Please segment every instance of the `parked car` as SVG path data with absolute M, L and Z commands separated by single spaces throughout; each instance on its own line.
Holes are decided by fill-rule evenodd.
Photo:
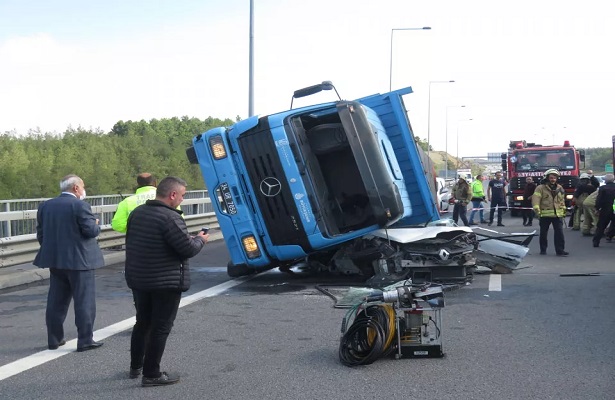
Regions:
M 439 209 L 440 214 L 444 213 L 449 212 L 449 206 L 450 208 L 449 200 L 451 196 L 450 188 L 448 186 L 447 182 L 442 178 L 436 178 L 437 186 L 437 201 Z

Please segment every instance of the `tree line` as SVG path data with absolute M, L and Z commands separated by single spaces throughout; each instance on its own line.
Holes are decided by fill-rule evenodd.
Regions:
M 179 176 L 187 181 L 189 190 L 205 189 L 205 185 L 198 165 L 193 165 L 188 162 L 185 151 L 194 136 L 215 127 L 232 125 L 234 121 L 227 119 L 223 120 L 209 117 L 204 120 L 186 117 L 175 118 L 117 122 L 109 132 L 69 128 L 61 134 L 42 133 L 34 131 L 25 136 L 18 136 L 10 132 L 0 134 L 0 199 L 53 197 L 59 195 L 59 181 L 65 175 L 76 174 L 84 179 L 88 195 L 123 194 L 133 193 L 136 188 L 136 175 L 141 172 L 150 172 L 160 179 L 169 175 Z
M 109 132 L 69 128 L 61 134 L 41 133 L 33 130 L 27 136 L 18 136 L 9 132 L 0 135 L 0 199 L 55 197 L 59 191 L 59 181 L 63 176 L 73 173 L 84 178 L 88 195 L 123 194 L 134 193 L 136 186 L 136 175 L 141 172 L 150 172 L 160 179 L 169 175 L 179 176 L 187 181 L 189 190 L 205 189 L 199 166 L 189 164 L 184 150 L 189 147 L 194 136 L 215 127 L 231 125 L 236 121 L 209 117 L 204 120 L 184 116 L 180 118 L 117 122 Z M 586 169 L 593 169 L 597 174 L 604 170 L 604 165 L 612 160 L 611 148 L 586 148 Z M 426 140 L 414 136 L 419 145 L 426 151 L 428 147 Z

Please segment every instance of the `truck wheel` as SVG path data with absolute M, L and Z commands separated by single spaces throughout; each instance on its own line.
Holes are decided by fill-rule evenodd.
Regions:
M 230 260 L 227 265 L 227 273 L 230 277 L 234 278 L 249 275 L 256 272 L 254 268 L 250 268 L 245 264 L 234 264 Z
M 516 217 L 520 215 L 520 214 L 519 210 L 514 208 L 510 208 L 511 215 L 512 217 Z

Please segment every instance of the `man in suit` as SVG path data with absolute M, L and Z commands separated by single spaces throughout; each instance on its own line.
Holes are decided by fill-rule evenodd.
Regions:
M 96 240 L 100 232 L 98 221 L 92 213 L 90 205 L 84 201 L 86 194 L 84 181 L 76 175 L 66 175 L 60 182 L 61 195 L 40 204 L 37 216 L 37 239 L 41 246 L 33 263 L 39 267 L 50 269 L 50 285 L 48 295 L 46 314 L 46 322 L 48 337 L 48 349 L 53 350 L 65 344 L 63 324 L 72 298 L 74 303 L 75 322 L 78 330 L 77 351 L 86 351 L 100 347 L 102 343 L 93 341 L 93 327 L 96 313 L 95 294 L 95 280 L 94 269 L 104 266 L 104 259 Z

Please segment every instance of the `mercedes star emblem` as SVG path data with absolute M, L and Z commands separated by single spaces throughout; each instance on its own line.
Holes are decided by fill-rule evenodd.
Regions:
M 267 197 L 273 197 L 279 194 L 281 190 L 281 182 L 277 179 L 273 177 L 267 177 L 261 181 L 260 186 L 260 190 L 263 195 Z

